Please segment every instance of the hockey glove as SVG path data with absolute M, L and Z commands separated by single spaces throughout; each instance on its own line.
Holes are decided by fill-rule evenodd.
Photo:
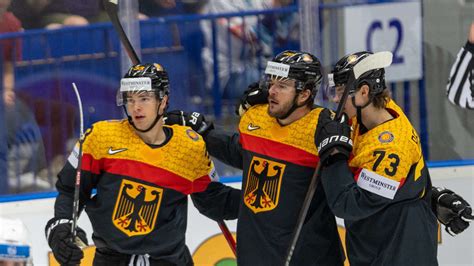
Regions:
M 62 219 L 52 218 L 47 224 L 45 230 L 46 236 L 48 243 L 51 248 L 55 258 L 62 265 L 75 265 L 79 264 L 84 255 L 82 250 L 72 241 L 72 237 L 71 228 L 72 220 L 66 219 Z M 86 245 L 88 244 L 86 235 L 85 231 L 78 227 L 77 228 L 77 237 Z
M 212 122 L 207 122 L 204 116 L 198 112 L 194 112 L 190 114 L 180 110 L 174 110 L 167 113 L 164 119 L 166 125 L 172 125 L 176 124 L 190 127 L 199 134 L 204 137 L 210 130 L 214 129 L 214 126 Z
M 327 161 L 329 158 L 338 154 L 337 157 L 343 159 L 347 160 L 352 150 L 352 140 L 350 139 L 351 133 L 351 128 L 347 121 L 349 120 L 345 114 L 338 120 L 333 120 L 328 116 L 327 118 L 319 122 L 323 123 L 320 129 L 315 136 L 315 142 L 319 155 L 321 165 L 327 165 L 328 161 L 329 162 L 333 160 Z
M 441 223 L 445 225 L 445 229 L 450 235 L 454 236 L 462 232 L 469 227 L 469 223 L 473 221 L 474 217 L 472 213 L 472 209 L 468 202 L 458 195 L 449 189 L 433 187 L 432 190 L 432 196 L 433 210 L 436 214 L 438 219 Z
M 268 90 L 259 85 L 260 84 L 256 82 L 251 84 L 248 87 L 244 92 L 236 107 L 236 114 L 240 116 L 242 116 L 251 106 L 259 104 L 263 104 L 268 102 Z

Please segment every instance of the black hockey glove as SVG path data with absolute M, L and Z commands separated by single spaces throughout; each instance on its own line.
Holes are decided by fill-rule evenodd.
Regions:
M 323 124 L 322 125 L 317 133 L 315 137 L 315 142 L 319 154 L 320 162 L 324 167 L 333 160 L 326 161 L 332 156 L 346 160 L 349 159 L 350 152 L 352 151 L 351 128 L 347 121 L 349 120 L 345 114 L 338 120 L 331 120 L 330 116 L 319 122 Z M 334 155 L 339 154 L 336 156 Z
M 236 107 L 236 114 L 240 116 L 241 116 L 245 113 L 247 109 L 254 105 L 259 104 L 263 104 L 268 102 L 268 90 L 259 85 L 259 83 L 255 82 L 248 86 L 247 90 L 245 90 L 239 101 L 239 102 Z
M 76 265 L 80 264 L 80 262 L 84 255 L 82 250 L 77 244 L 72 241 L 72 237 L 71 228 L 72 220 L 66 219 L 62 219 L 52 218 L 47 224 L 45 230 L 46 236 L 48 243 L 51 248 L 55 258 L 62 265 Z M 85 231 L 78 227 L 77 228 L 77 237 L 86 245 L 88 244 L 86 235 Z
M 473 221 L 474 217 L 472 213 L 472 209 L 468 202 L 458 195 L 449 189 L 433 187 L 432 190 L 432 209 L 436 214 L 438 219 L 441 223 L 445 225 L 445 229 L 450 235 L 454 236 L 462 232 L 469 227 L 469 223 Z
M 176 124 L 190 127 L 199 134 L 204 137 L 210 130 L 214 129 L 214 126 L 212 122 L 207 122 L 204 116 L 198 112 L 194 112 L 190 114 L 180 110 L 174 110 L 166 113 L 164 120 L 166 125 L 172 125 Z

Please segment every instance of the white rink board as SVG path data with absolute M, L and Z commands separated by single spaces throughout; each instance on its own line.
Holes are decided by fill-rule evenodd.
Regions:
M 54 198 L 49 199 L 45 199 L 11 202 L 0 204 L 0 216 L 8 218 L 19 218 L 24 222 L 30 233 L 33 261 L 34 265 L 47 265 L 48 261 L 47 254 L 49 248 L 44 236 L 44 227 L 46 223 L 53 215 Z M 472 226 L 464 233 L 454 238 L 448 235 L 443 228 L 442 235 L 442 242 L 439 246 L 438 255 L 439 264 L 444 265 L 463 266 L 474 265 L 474 225 L 470 225 Z M 474 166 L 430 168 L 430 172 L 435 186 L 445 186 L 455 191 L 472 204 L 474 203 Z M 191 253 L 207 238 L 220 232 L 216 223 L 199 214 L 189 200 L 189 211 L 187 237 L 187 243 Z M 85 230 L 90 238 L 91 232 L 91 226 L 86 215 L 82 215 L 79 221 L 79 226 Z M 235 232 L 236 221 L 227 221 L 230 230 Z M 231 183 L 232 186 L 239 187 L 241 183 Z

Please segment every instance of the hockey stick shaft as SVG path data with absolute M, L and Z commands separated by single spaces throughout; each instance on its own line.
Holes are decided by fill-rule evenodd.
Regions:
M 138 56 L 135 51 L 122 26 L 118 16 L 118 0 L 103 0 L 103 4 L 106 11 L 118 35 L 120 40 L 133 64 L 135 65 L 140 63 Z
M 75 242 L 77 231 L 77 221 L 79 216 L 80 194 L 81 178 L 82 156 L 82 149 L 84 140 L 83 121 L 83 114 L 82 103 L 79 92 L 75 84 L 76 83 L 72 83 L 73 88 L 75 92 L 77 99 L 79 108 L 80 124 L 80 134 L 79 141 L 78 161 L 76 171 L 74 190 L 73 204 L 72 221 L 71 229 L 72 237 L 73 242 Z
M 106 11 L 118 35 L 120 40 L 124 47 L 129 57 L 133 64 L 139 64 L 140 60 L 137 55 L 127 36 L 124 31 L 118 16 L 118 0 L 103 0 L 103 4 Z M 219 221 L 218 224 L 220 228 L 230 247 L 236 256 L 236 246 L 235 241 L 227 226 L 224 221 Z
M 387 67 L 392 63 L 392 54 L 389 52 L 379 52 L 361 60 L 352 70 L 340 101 L 337 108 L 335 119 L 339 120 L 343 113 L 343 108 L 348 97 L 350 91 L 355 85 L 356 80 L 365 72 L 375 69 Z M 310 206 L 313 197 L 318 185 L 318 181 L 321 169 L 321 164 L 318 163 L 311 179 L 311 181 L 301 209 L 298 218 L 295 228 L 292 235 L 290 245 L 287 251 L 285 266 L 289 266 L 295 248 Z
M 226 240 L 234 255 L 237 257 L 236 247 L 236 243 L 233 236 L 227 226 L 224 221 L 219 221 L 218 224 Z

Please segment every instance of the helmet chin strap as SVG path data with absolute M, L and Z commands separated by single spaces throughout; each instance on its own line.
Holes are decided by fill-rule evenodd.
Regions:
M 282 120 L 288 118 L 296 109 L 301 107 L 307 104 L 306 103 L 306 102 L 301 105 L 298 105 L 297 102 L 297 98 L 299 94 L 299 93 L 294 96 L 292 105 L 290 109 L 283 115 L 277 118 Z
M 145 133 L 151 130 L 156 124 L 163 115 L 164 113 L 160 115 L 159 112 L 160 107 L 163 101 L 160 101 L 160 103 L 157 110 L 157 115 L 153 122 L 148 128 L 144 130 L 137 128 L 133 122 L 132 118 L 128 113 L 125 106 L 124 107 L 125 112 L 127 116 L 129 122 L 135 130 L 136 130 L 142 133 Z
M 367 130 L 367 127 L 363 124 L 362 117 L 361 113 L 363 108 L 367 107 L 372 101 L 372 97 L 370 97 L 368 102 L 365 104 L 361 106 L 356 105 L 355 100 L 355 96 L 352 96 L 351 98 L 351 102 L 354 108 L 355 106 L 357 113 L 357 120 L 361 127 L 361 131 L 364 132 L 368 131 Z

